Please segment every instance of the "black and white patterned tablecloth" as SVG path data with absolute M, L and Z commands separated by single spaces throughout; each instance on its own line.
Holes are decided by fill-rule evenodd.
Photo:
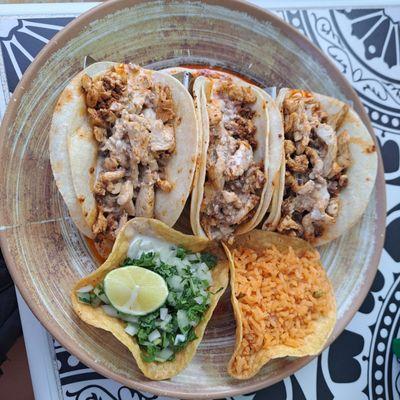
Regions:
M 400 365 L 391 352 L 391 340 L 400 335 L 400 158 L 400 7 L 393 8 L 336 10 L 322 9 L 275 11 L 278 15 L 304 34 L 326 53 L 352 84 L 365 105 L 378 137 L 384 160 L 388 204 L 386 240 L 379 270 L 371 290 L 359 311 L 340 337 L 321 355 L 294 375 L 271 387 L 245 396 L 240 399 L 309 400 L 350 399 L 392 400 L 400 398 Z M 0 43 L 1 47 L 0 72 L 6 80 L 3 84 L 3 90 L 13 91 L 25 69 L 48 40 L 73 18 L 49 16 L 45 18 L 17 18 L 0 21 Z M 64 399 L 81 400 L 101 400 L 155 399 L 158 397 L 131 390 L 101 376 L 85 366 L 54 341 L 54 348 L 60 383 Z

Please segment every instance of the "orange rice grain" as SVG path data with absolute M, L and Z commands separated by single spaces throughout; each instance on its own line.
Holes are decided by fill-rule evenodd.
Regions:
M 291 247 L 285 255 L 273 247 L 257 252 L 253 249 L 241 247 L 233 250 L 233 254 L 235 266 L 235 284 L 233 289 L 239 305 L 243 333 L 243 337 L 234 362 L 233 367 L 239 375 L 250 369 L 252 358 L 262 349 L 267 349 L 272 346 L 283 345 L 294 347 L 301 346 L 305 337 L 313 332 L 315 319 L 328 314 L 332 307 L 329 298 L 330 287 L 324 272 L 320 267 L 318 252 L 305 251 L 299 257 Z

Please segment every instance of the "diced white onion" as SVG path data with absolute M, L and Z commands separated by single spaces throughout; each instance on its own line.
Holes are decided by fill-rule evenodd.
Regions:
M 102 290 L 98 287 L 96 287 L 93 289 L 94 295 L 95 293 L 97 297 L 101 291 Z
M 189 320 L 187 316 L 187 314 L 185 310 L 178 310 L 177 315 L 177 319 L 178 325 L 180 329 L 182 332 L 187 328 L 189 324 Z
M 93 290 L 95 288 L 91 285 L 87 285 L 87 286 L 82 287 L 78 289 L 77 288 L 77 293 L 87 293 Z
M 195 254 L 190 254 L 187 256 L 187 260 L 192 261 L 196 261 L 198 260 L 198 256 L 197 253 Z
M 160 333 L 157 329 L 153 331 L 149 334 L 148 339 L 150 342 L 154 342 L 157 339 L 161 337 Z
M 192 265 L 190 268 L 190 271 L 192 275 L 196 275 L 197 268 L 196 265 Z
M 169 263 L 172 264 L 178 268 L 178 270 L 184 266 L 186 265 L 186 261 L 179 258 L 174 255 L 171 255 L 169 258 Z
M 174 341 L 174 345 L 178 345 L 177 344 L 185 341 L 186 339 L 186 335 L 182 334 L 178 334 L 178 336 L 177 334 Z
M 172 319 L 172 316 L 169 314 L 168 314 L 163 322 L 169 323 Z
M 164 348 L 166 349 L 161 350 L 158 354 L 156 358 L 156 361 L 160 362 L 164 362 L 168 360 L 173 354 L 173 350 L 168 347 Z
M 127 322 L 134 323 L 138 323 L 138 317 L 133 316 L 129 315 L 119 315 L 119 318 Z
M 177 263 L 176 261 L 172 263 L 174 264 L 177 269 L 178 274 L 182 274 L 184 269 L 186 268 L 186 265 L 182 263 L 181 259 L 180 262 Z
M 170 258 L 174 253 L 174 251 L 170 249 L 164 248 L 160 248 L 159 251 L 159 256 L 160 260 L 166 263 L 168 263 L 168 262 Z
M 170 287 L 174 290 L 182 290 L 183 288 L 182 278 L 180 276 L 176 275 L 173 276 L 167 279 L 167 281 Z
M 135 336 L 137 334 L 138 330 L 138 325 L 136 324 L 128 323 L 127 327 L 125 328 L 125 332 L 131 336 Z
M 202 304 L 203 302 L 203 297 L 199 296 L 198 296 L 194 298 L 194 301 L 198 304 Z
M 171 321 L 172 317 L 170 314 L 168 314 L 165 319 L 166 320 L 161 321 L 159 325 L 158 325 L 162 330 L 166 330 L 166 328 L 169 322 Z
M 110 302 L 107 296 L 103 293 L 103 294 L 98 295 L 98 297 L 102 302 L 106 304 L 110 304 Z
M 140 247 L 141 243 L 141 238 L 135 238 L 131 243 L 128 250 L 128 254 L 127 254 L 129 258 L 134 259 L 139 258 Z
M 204 271 L 209 271 L 209 268 L 206 263 L 202 262 L 199 264 L 201 269 Z
M 109 305 L 103 305 L 102 308 L 104 312 L 108 315 L 112 317 L 119 317 L 118 312 L 113 306 Z
M 161 327 L 159 326 L 164 322 L 162 320 L 158 318 L 155 322 L 155 326 L 157 327 Z
M 91 303 L 91 297 L 89 292 L 85 292 L 83 293 L 78 292 L 77 294 L 79 301 L 86 303 Z
M 168 314 L 168 309 L 164 307 L 163 306 L 160 310 L 160 318 L 161 320 L 165 320 Z
M 204 268 L 200 268 L 196 270 L 195 275 L 202 281 L 207 281 L 208 285 L 210 285 L 212 280 L 211 274 L 209 270 L 204 270 Z
M 174 300 L 174 296 L 172 291 L 170 291 L 167 297 L 167 302 L 172 305 L 174 305 L 172 306 L 176 305 L 176 301 Z

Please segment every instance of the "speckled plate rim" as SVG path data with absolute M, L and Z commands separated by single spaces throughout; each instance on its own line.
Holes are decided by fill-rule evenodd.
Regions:
M 337 323 L 330 339 L 326 346 L 333 342 L 344 329 L 358 310 L 368 293 L 376 274 L 384 243 L 386 211 L 386 197 L 383 164 L 379 146 L 369 119 L 359 98 L 354 90 L 334 64 L 312 43 L 294 28 L 266 10 L 241 0 L 204 0 L 206 4 L 222 6 L 235 11 L 243 12 L 261 21 L 270 22 L 277 26 L 293 41 L 315 56 L 326 69 L 345 95 L 347 99 L 353 101 L 353 106 L 360 116 L 374 140 L 378 151 L 378 169 L 375 187 L 376 205 L 375 243 L 366 274 L 358 291 L 358 295 Z M 138 382 L 123 377 L 96 363 L 94 359 L 74 349 L 74 342 L 64 338 L 62 329 L 54 325 L 45 319 L 35 304 L 29 306 L 34 314 L 49 332 L 71 353 L 89 367 L 107 377 L 115 380 L 129 387 L 159 395 L 181 398 L 194 399 L 219 398 L 253 392 L 274 384 L 279 381 L 294 373 L 311 361 L 315 357 L 306 357 L 297 359 L 289 366 L 265 380 L 256 384 L 252 383 L 237 389 L 233 386 L 228 390 L 205 394 L 186 391 L 168 390 L 158 391 L 153 389 L 151 381 Z M 118 10 L 147 2 L 142 0 L 109 0 L 77 17 L 51 39 L 47 45 L 43 48 L 28 68 L 21 79 L 12 96 L 0 127 L 0 145 L 5 137 L 8 126 L 16 117 L 21 99 L 25 90 L 30 87 L 34 77 L 52 54 L 74 37 L 94 20 L 101 18 Z M 0 231 L 0 246 L 10 273 L 24 300 L 29 304 L 30 291 L 22 284 L 5 238 Z M 1 186 L 0 194 L 7 195 L 3 192 Z M 0 214 L 0 226 L 2 217 Z

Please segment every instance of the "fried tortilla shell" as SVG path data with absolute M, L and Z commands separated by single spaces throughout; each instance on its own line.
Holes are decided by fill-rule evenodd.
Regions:
M 170 378 L 176 375 L 186 367 L 194 356 L 197 348 L 202 339 L 207 325 L 220 298 L 228 285 L 229 263 L 223 250 L 219 245 L 206 239 L 183 234 L 170 228 L 165 224 L 155 219 L 135 218 L 126 223 L 119 233 L 115 242 L 111 253 L 103 265 L 87 277 L 82 278 L 73 288 L 71 294 L 72 307 L 81 320 L 95 327 L 108 331 L 124 345 L 129 349 L 136 361 L 138 366 L 145 376 L 153 380 L 161 380 Z M 182 350 L 177 353 L 174 360 L 162 363 L 154 362 L 147 363 L 142 360 L 140 348 L 135 338 L 127 334 L 124 330 L 126 323 L 116 318 L 111 317 L 105 313 L 101 307 L 96 308 L 78 301 L 76 293 L 77 289 L 89 285 L 95 286 L 102 281 L 107 273 L 121 265 L 126 258 L 130 242 L 138 234 L 153 237 L 174 243 L 194 252 L 209 251 L 218 257 L 218 264 L 211 270 L 213 281 L 209 291 L 215 293 L 211 295 L 211 303 L 202 320 L 194 330 L 198 338 L 191 342 Z M 223 290 L 218 291 L 222 286 Z
M 326 345 L 336 322 L 336 302 L 332 286 L 320 261 L 318 252 L 308 243 L 301 239 L 289 237 L 271 232 L 267 232 L 259 230 L 254 230 L 245 234 L 236 236 L 234 244 L 224 247 L 230 260 L 230 273 L 231 297 L 236 323 L 236 338 L 234 352 L 228 366 L 228 371 L 231 376 L 238 379 L 248 379 L 255 375 L 267 362 L 273 359 L 290 356 L 294 357 L 313 356 L 319 354 Z M 283 255 L 294 254 L 297 258 L 307 257 L 315 263 L 314 273 L 318 278 L 317 286 L 325 288 L 324 292 L 319 293 L 320 296 L 327 296 L 324 300 L 327 307 L 325 314 L 320 313 L 316 319 L 307 327 L 307 333 L 298 341 L 291 342 L 285 339 L 287 343 L 281 338 L 277 341 L 266 342 L 273 333 L 274 328 L 278 333 L 277 325 L 271 324 L 262 330 L 258 351 L 248 351 L 244 338 L 244 325 L 254 327 L 253 322 L 246 319 L 238 300 L 249 295 L 251 302 L 251 309 L 255 309 L 261 300 L 256 296 L 262 296 L 262 290 L 257 294 L 250 290 L 245 293 L 237 293 L 237 275 L 238 261 L 234 259 L 235 249 L 250 249 L 253 253 L 253 257 L 249 263 L 250 270 L 245 273 L 251 275 L 259 262 L 265 261 L 265 255 L 262 254 L 265 249 L 273 249 Z M 291 278 L 295 281 L 297 277 L 293 279 L 293 275 L 289 276 L 280 270 L 277 276 L 285 284 L 285 288 L 289 287 Z M 258 271 L 261 275 L 257 279 L 259 287 L 263 288 L 263 279 L 271 279 Z M 240 357 L 248 357 L 245 368 L 240 366 Z M 264 312 L 268 313 L 268 303 L 263 305 Z M 295 288 L 303 282 L 293 282 Z M 261 261 L 254 256 L 254 252 L 259 257 L 264 257 Z M 267 263 L 276 261 L 267 258 Z M 275 317 L 271 315 L 267 321 Z M 285 318 L 284 313 L 279 318 Z M 286 295 L 290 295 L 289 291 Z

